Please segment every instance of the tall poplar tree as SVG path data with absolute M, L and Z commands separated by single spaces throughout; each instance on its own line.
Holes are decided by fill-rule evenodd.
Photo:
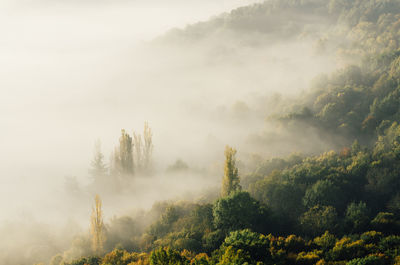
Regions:
M 125 132 L 125 130 L 120 131 L 122 132 L 120 139 L 120 149 L 119 147 L 121 164 L 122 169 L 125 174 L 131 175 L 134 173 L 133 154 L 132 138 L 129 134 Z
M 103 220 L 102 203 L 100 198 L 98 194 L 95 197 L 95 204 L 93 208 L 92 209 L 91 219 L 90 221 L 91 225 L 90 230 L 92 237 L 92 248 L 93 252 L 97 255 L 102 254 L 105 240 L 105 228 Z
M 236 149 L 233 148 L 226 145 L 225 152 L 224 175 L 222 183 L 221 194 L 223 196 L 227 196 L 233 192 L 241 190 L 240 181 L 238 174 L 238 169 L 236 165 Z
M 151 164 L 152 153 L 153 149 L 152 136 L 152 131 L 148 124 L 148 122 L 145 122 L 144 126 L 143 139 L 144 137 L 143 156 L 143 168 L 148 171 L 150 170 Z
M 119 139 L 119 147 L 115 148 L 112 161 L 112 171 L 113 175 L 119 175 L 124 176 L 133 175 L 134 171 L 133 150 L 132 138 L 123 128 L 121 131 L 121 135 Z
M 140 134 L 135 134 L 137 133 L 133 132 L 133 138 L 134 156 L 134 160 L 135 170 L 140 172 L 143 168 L 143 144 L 142 139 Z

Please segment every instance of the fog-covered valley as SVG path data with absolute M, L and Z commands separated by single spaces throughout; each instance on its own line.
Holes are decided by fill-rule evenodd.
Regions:
M 131 251 L 151 253 L 161 246 L 210 254 L 221 241 L 230 231 L 219 228 L 213 211 L 213 227 L 204 230 L 201 246 L 180 243 L 179 221 L 195 207 L 210 207 L 226 197 L 220 196 L 221 180 L 226 177 L 229 145 L 235 148 L 230 153 L 237 165 L 242 189 L 274 213 L 270 216 L 290 220 L 274 227 L 270 233 L 312 235 L 302 222 L 311 207 L 304 198 L 314 182 L 297 183 L 297 167 L 321 163 L 335 154 L 342 160 L 346 149 L 355 141 L 366 148 L 375 148 L 371 160 L 379 153 L 375 143 L 399 117 L 391 88 L 397 73 L 395 58 L 398 14 L 396 1 L 365 3 L 332 1 L 255 1 L 251 0 L 207 1 L 92 1 L 4 0 L 0 5 L 2 39 L 0 43 L 0 119 L 1 125 L 0 150 L 0 235 L 8 239 L 0 242 L 0 264 L 67 264 L 87 255 L 102 255 L 116 247 Z M 101 197 L 107 238 L 101 251 L 90 252 L 90 220 L 96 193 Z M 321 179 L 326 178 L 341 187 L 354 182 L 334 179 L 331 175 L 350 174 L 354 163 L 341 170 L 329 164 L 334 169 L 317 171 Z M 303 198 L 295 192 L 288 198 L 273 200 L 272 184 L 290 185 L 291 181 Z M 166 231 L 164 220 L 172 208 L 178 209 L 178 222 Z M 279 208 L 291 199 L 304 204 L 290 214 Z M 397 195 L 382 188 L 389 210 L 397 201 Z M 355 198 L 345 195 L 347 204 L 368 199 L 362 196 Z M 329 202 L 344 217 L 344 206 Z M 368 176 L 366 187 L 374 186 L 374 178 Z M 253 231 L 267 233 L 266 229 L 254 226 Z M 375 213 L 379 207 L 370 202 L 371 211 Z M 58 253 L 60 262 L 49 259 Z M 352 152 L 349 159 L 362 159 Z M 217 264 L 223 264 L 222 253 Z M 314 176 L 311 169 L 306 177 Z M 184 235 L 191 240 L 197 236 Z

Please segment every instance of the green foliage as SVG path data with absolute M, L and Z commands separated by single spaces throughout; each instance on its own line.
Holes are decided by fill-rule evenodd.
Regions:
M 102 261 L 102 265 L 127 265 L 132 262 L 136 261 L 137 257 L 136 257 L 135 253 L 133 253 L 131 254 L 124 250 L 116 249 L 115 249 L 109 253 L 107 253 L 104 257 Z
M 193 252 L 186 250 L 180 252 L 170 247 L 159 248 L 148 254 L 131 252 L 119 249 L 115 249 L 101 258 L 82 258 L 66 265 L 74 264 L 81 265 L 87 264 L 108 265 L 115 265 L 180 264 L 202 265 L 221 264 L 320 264 L 397 264 L 400 250 L 400 236 L 393 235 L 385 237 L 380 233 L 375 231 L 364 232 L 361 236 L 344 236 L 340 240 L 328 232 L 307 242 L 299 236 L 292 235 L 285 237 L 266 236 L 252 231 L 248 229 L 232 231 L 225 239 L 222 245 L 214 251 L 210 258 L 206 253 Z
M 296 264 L 301 264 L 308 265 L 315 264 L 320 258 L 318 254 L 319 253 L 313 252 L 301 252 L 297 255 L 296 260 Z
M 223 242 L 222 248 L 232 247 L 235 251 L 242 250 L 246 257 L 250 257 L 251 263 L 262 262 L 267 261 L 270 257 L 268 249 L 269 247 L 269 242 L 268 238 L 261 234 L 252 231 L 248 229 L 236 231 L 230 233 L 225 239 L 224 244 Z
M 379 212 L 375 218 L 371 221 L 371 224 L 379 231 L 389 233 L 395 233 L 399 228 L 399 222 L 395 217 L 393 213 L 385 212 Z
M 118 245 L 122 246 L 125 249 L 129 250 L 133 250 L 138 248 L 137 243 L 133 239 L 138 236 L 139 236 L 141 231 L 138 228 L 138 223 L 132 218 L 128 216 L 123 216 L 121 217 L 115 217 L 111 219 L 107 227 L 106 236 L 107 240 L 105 243 L 105 248 L 110 250 L 114 248 Z
M 274 181 L 274 177 L 282 173 L 275 172 L 267 178 L 256 182 L 249 186 L 249 190 L 250 194 L 256 199 L 264 203 L 270 207 L 272 211 L 276 213 L 280 213 L 283 219 L 292 220 L 297 218 L 300 214 L 303 209 L 302 205 L 298 203 L 303 199 L 303 192 L 300 187 L 291 183 L 276 181 Z
M 303 229 L 307 234 L 312 235 L 317 235 L 322 233 L 327 230 L 330 230 L 331 232 L 335 232 L 337 228 L 336 229 L 337 221 L 337 214 L 335 209 L 331 206 L 315 206 L 303 214 L 303 215 L 300 219 L 300 223 Z
M 364 241 L 367 244 L 378 244 L 382 238 L 383 236 L 384 235 L 380 232 L 372 231 L 367 231 L 369 232 L 364 232 L 364 233 L 360 235 L 360 239 Z
M 318 205 L 325 206 L 333 206 L 337 209 L 342 209 L 344 204 L 343 199 L 344 195 L 340 188 L 335 185 L 331 180 L 319 180 L 310 188 L 306 192 L 303 201 L 305 206 L 311 208 Z
M 216 264 L 221 265 L 242 265 L 249 264 L 250 257 L 243 250 L 239 249 L 240 250 L 235 250 L 232 246 L 228 246 L 225 250 L 218 263 Z
M 319 237 L 317 237 L 314 239 L 314 243 L 320 247 L 322 248 L 322 250 L 326 251 L 334 247 L 337 241 L 337 238 L 332 234 L 327 231 L 324 234 Z
M 178 252 L 169 248 L 163 249 L 165 248 L 159 248 L 159 249 L 152 251 L 150 255 L 150 264 L 153 265 L 184 265 L 189 264 L 189 261 L 183 256 Z
M 101 258 L 97 257 L 89 257 L 87 258 L 82 258 L 78 260 L 76 260 L 70 263 L 65 263 L 65 265 L 100 265 L 101 263 Z
M 400 236 L 392 235 L 389 236 L 381 239 L 378 246 L 381 251 L 386 253 L 392 256 L 396 256 L 399 255 L 400 251 Z
M 171 246 L 177 249 L 182 250 L 186 249 L 192 251 L 198 252 L 211 250 L 219 246 L 225 235 L 217 236 L 217 239 L 212 237 L 217 234 L 217 231 L 213 232 L 214 228 L 213 220 L 212 205 L 208 204 L 200 205 L 196 204 L 184 203 L 183 204 L 166 205 L 163 212 L 157 221 L 150 225 L 142 239 L 142 244 L 145 250 L 148 250 L 157 247 Z M 215 243 L 214 238 L 217 242 L 219 243 Z
M 225 151 L 224 177 L 223 178 L 221 191 L 221 195 L 223 196 L 227 196 L 234 192 L 241 190 L 240 182 L 238 174 L 238 169 L 236 165 L 236 149 L 226 146 Z
M 368 256 L 363 258 L 358 258 L 354 259 L 347 263 L 347 265 L 383 265 L 387 264 L 387 261 L 383 258 L 379 256 L 373 255 Z
M 357 203 L 353 202 L 352 201 L 347 207 L 345 219 L 346 224 L 350 227 L 351 232 L 356 232 L 365 231 L 369 223 L 369 211 L 367 208 L 366 203 L 362 202 Z
M 214 223 L 216 228 L 228 232 L 230 231 L 248 228 L 257 231 L 261 231 L 268 226 L 269 216 L 267 209 L 261 203 L 254 199 L 246 192 L 236 192 L 226 197 L 218 199 L 215 203 L 213 209 Z
M 221 230 L 222 229 L 218 229 L 215 231 L 211 232 L 207 234 L 203 237 L 204 247 L 206 251 L 210 253 L 211 252 L 219 247 L 223 242 L 225 238 L 226 234 L 226 232 Z
M 343 238 L 337 241 L 330 254 L 333 260 L 350 260 L 356 258 L 365 256 L 367 253 L 367 249 L 366 249 L 363 241 L 362 240 L 358 240 L 354 241 L 350 238 L 348 237 L 343 237 Z

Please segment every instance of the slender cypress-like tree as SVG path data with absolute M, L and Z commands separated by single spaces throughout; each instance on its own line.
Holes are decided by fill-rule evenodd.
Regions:
M 90 230 L 92 237 L 92 249 L 95 254 L 98 255 L 102 254 L 105 240 L 105 235 L 103 217 L 102 207 L 102 203 L 100 198 L 98 194 L 95 197 L 95 204 L 93 208 L 92 207 L 91 221 L 91 225 Z
M 149 171 L 151 166 L 151 160 L 153 148 L 152 137 L 152 131 L 148 124 L 148 122 L 145 122 L 144 126 L 143 139 L 144 137 L 143 156 L 143 168 L 147 171 Z
M 233 192 L 241 190 L 240 181 L 238 174 L 238 169 L 236 165 L 236 149 L 233 148 L 226 145 L 225 152 L 224 176 L 223 178 L 221 191 L 221 195 L 223 196 L 227 196 Z
M 135 171 L 137 171 L 141 172 L 143 168 L 143 144 L 142 140 L 141 135 L 134 132 L 133 133 L 133 139 L 134 155 L 134 159 Z

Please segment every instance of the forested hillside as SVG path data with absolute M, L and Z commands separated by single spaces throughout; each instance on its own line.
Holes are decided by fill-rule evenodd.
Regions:
M 301 39 L 312 40 L 316 56 L 335 55 L 339 69 L 316 76 L 308 89 L 292 97 L 282 97 L 271 105 L 272 110 L 262 114 L 266 122 L 278 128 L 273 134 L 259 135 L 254 143 L 268 149 L 268 144 L 280 137 L 298 143 L 302 131 L 312 131 L 332 148 L 321 153 L 310 152 L 311 149 L 320 151 L 321 147 L 312 148 L 281 157 L 265 157 L 258 155 L 248 166 L 249 160 L 240 160 L 241 150 L 226 146 L 224 167 L 220 169 L 220 192 L 210 191 L 198 200 L 166 201 L 156 202 L 149 211 L 115 217 L 104 223 L 100 197 L 96 197 L 91 223 L 91 231 L 76 237 L 69 249 L 62 251 L 45 264 L 55 265 L 212 264 L 400 264 L 400 0 L 271 0 L 263 3 L 240 8 L 207 21 L 171 31 L 154 42 L 182 43 L 194 47 L 203 43 L 218 43 L 223 47 L 241 45 L 257 47 Z M 94 174 L 93 190 L 99 189 L 100 182 L 106 183 L 104 191 L 117 193 L 129 186 L 125 180 L 116 181 L 116 176 L 134 176 L 134 168 L 151 176 L 150 163 L 152 151 L 151 131 L 146 122 L 143 142 L 137 134 L 132 137 L 122 130 L 120 144 L 113 154 L 113 173 Z M 189 168 L 185 162 L 179 160 L 166 171 L 188 174 Z M 125 153 L 133 153 L 132 141 L 142 148 L 136 153 L 144 155 L 137 161 Z M 317 144 L 307 138 L 309 147 Z M 102 161 L 96 168 L 102 172 Z

